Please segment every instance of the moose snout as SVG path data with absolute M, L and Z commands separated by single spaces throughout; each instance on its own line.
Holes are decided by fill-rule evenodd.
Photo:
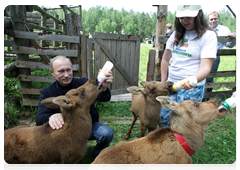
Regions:
M 98 83 L 98 79 L 96 78 L 94 78 L 93 84 L 96 85 L 100 84 Z
M 218 100 L 217 101 L 218 104 L 222 104 L 222 100 L 220 99 Z
M 168 90 L 171 95 L 176 94 L 178 92 L 174 90 L 173 87 L 174 82 L 167 82 L 169 83 L 167 87 Z

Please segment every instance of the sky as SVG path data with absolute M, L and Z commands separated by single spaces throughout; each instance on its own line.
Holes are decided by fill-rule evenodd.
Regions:
M 87 10 L 92 7 L 96 7 L 98 5 L 104 7 L 108 7 L 108 8 L 112 7 L 116 10 L 122 11 L 121 10 L 123 7 L 126 11 L 130 11 L 131 9 L 135 12 L 141 12 L 150 13 L 157 12 L 157 7 L 151 6 L 155 4 L 160 4 L 161 1 L 152 0 L 148 2 L 147 0 L 143 1 L 144 0 L 135 1 L 137 0 L 119 0 L 115 1 L 111 0 L 90 0 L 90 4 L 88 0 L 87 2 L 81 1 L 77 3 L 79 4 L 70 4 L 74 6 L 81 5 L 83 9 Z M 212 11 L 219 11 L 223 9 L 228 10 L 226 6 L 226 1 L 224 1 L 218 0 L 218 4 L 211 4 L 207 3 L 210 1 L 201 0 L 203 9 L 203 12 L 208 14 Z M 165 4 L 168 5 L 168 11 L 170 11 L 174 13 L 178 5 L 189 1 L 179 1 L 171 0 L 171 4 Z M 231 7 L 235 14 L 238 13 L 237 5 L 235 3 L 231 3 L 229 6 Z M 43 5 L 49 7 L 51 8 L 58 7 L 59 7 L 59 5 L 51 4 L 47 3 Z M 189 4 L 193 3 L 190 0 L 188 4 Z M 164 1 L 166 2 L 170 2 L 170 0 L 168 1 Z M 58 3 L 60 4 L 59 0 Z

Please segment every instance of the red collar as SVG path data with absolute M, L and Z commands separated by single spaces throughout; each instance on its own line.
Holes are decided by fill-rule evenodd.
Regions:
M 190 147 L 182 136 L 182 135 L 175 132 L 173 132 L 173 133 L 179 142 L 180 144 L 183 148 L 189 155 L 190 156 L 191 156 L 195 153 Z

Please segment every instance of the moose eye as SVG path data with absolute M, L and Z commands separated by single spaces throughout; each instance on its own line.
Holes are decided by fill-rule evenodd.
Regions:
M 81 96 L 85 96 L 85 92 L 83 90 L 81 93 Z
M 156 88 L 152 88 L 151 91 L 151 92 L 155 92 Z
M 201 106 L 197 103 L 194 103 L 195 108 L 196 107 L 197 107 Z

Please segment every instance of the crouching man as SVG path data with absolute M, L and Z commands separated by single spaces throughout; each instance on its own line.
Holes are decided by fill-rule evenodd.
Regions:
M 72 63 L 67 57 L 63 56 L 57 56 L 51 60 L 50 65 L 50 70 L 51 74 L 55 77 L 56 81 L 51 84 L 42 90 L 41 89 L 38 110 L 36 118 L 36 123 L 38 126 L 48 122 L 51 128 L 57 130 L 64 126 L 64 122 L 63 117 L 61 113 L 60 108 L 56 109 L 50 109 L 42 105 L 41 101 L 49 97 L 56 97 L 61 95 L 65 95 L 69 90 L 78 88 L 87 82 L 89 80 L 86 78 L 73 78 Z M 99 115 L 93 103 L 90 108 L 90 112 L 92 120 L 92 132 L 90 136 L 89 140 L 97 140 L 97 144 L 94 149 L 92 154 L 95 159 L 98 155 L 104 148 L 108 147 L 114 136 L 113 130 L 109 127 L 99 122 Z M 99 94 L 96 100 L 101 102 L 105 102 L 109 101 L 111 97 L 111 93 L 108 87 L 112 82 L 113 78 L 111 70 L 106 74 L 106 78 L 102 85 L 106 90 Z

